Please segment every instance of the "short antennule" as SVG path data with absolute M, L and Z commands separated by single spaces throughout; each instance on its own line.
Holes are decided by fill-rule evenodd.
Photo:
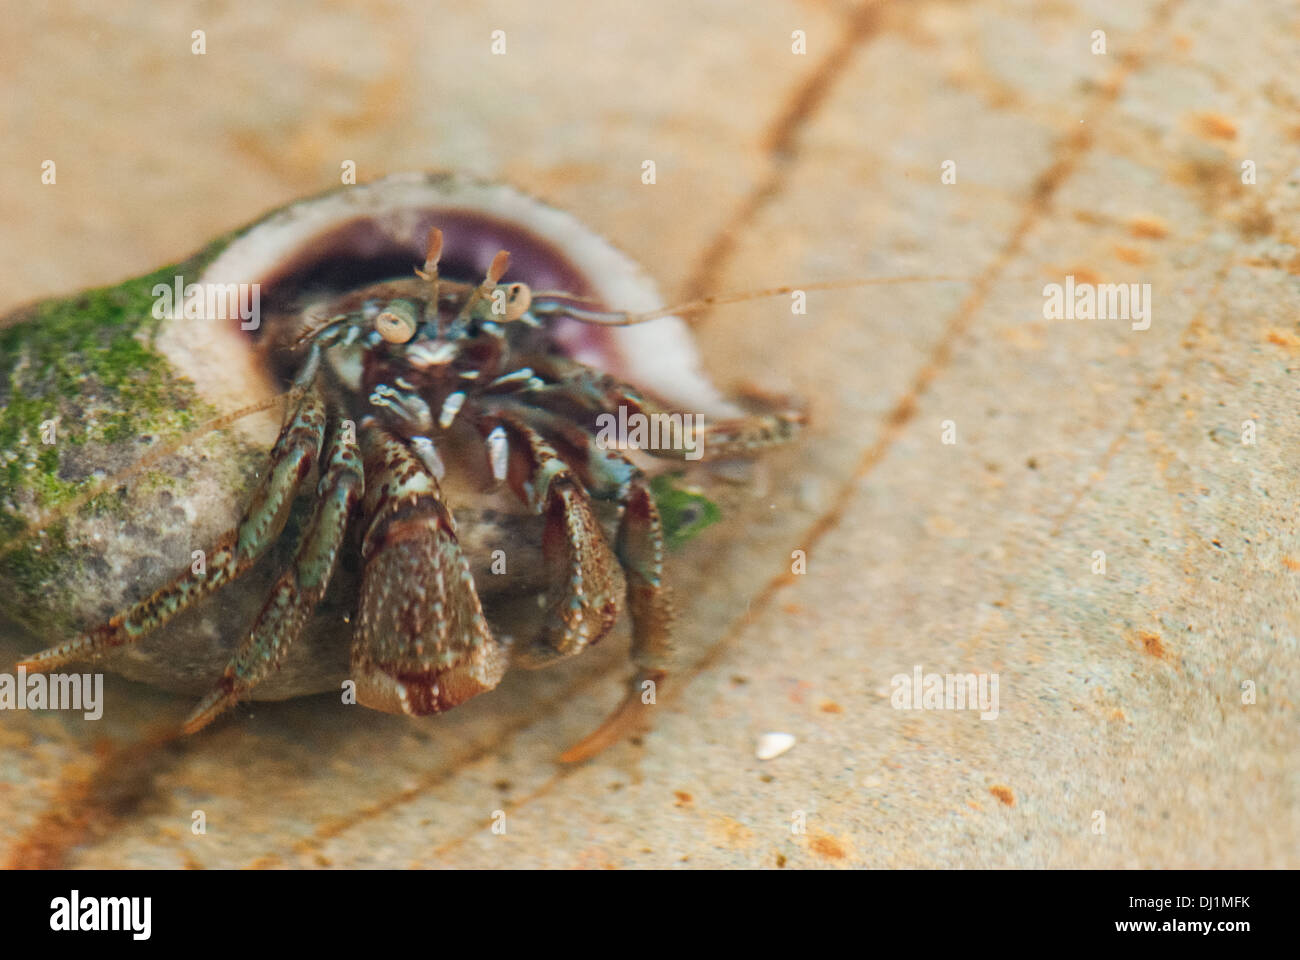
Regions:
M 427 251 L 423 270 L 417 270 L 417 274 L 430 281 L 436 283 L 438 278 L 438 266 L 443 250 L 444 240 L 442 231 L 436 227 L 432 227 L 429 232 L 427 240 Z
M 509 252 L 503 249 L 496 253 L 487 271 L 484 284 L 488 292 L 497 285 L 508 269 L 510 258 Z

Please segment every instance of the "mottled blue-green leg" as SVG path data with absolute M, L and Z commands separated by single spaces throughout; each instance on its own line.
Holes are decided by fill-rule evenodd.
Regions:
M 325 420 L 325 403 L 314 378 L 318 363 L 314 352 L 296 386 L 304 392 L 299 403 L 291 407 L 271 455 L 270 466 L 237 527 L 224 534 L 208 552 L 205 564 L 193 566 L 141 602 L 80 637 L 24 658 L 20 665 L 35 671 L 50 670 L 70 661 L 84 659 L 136 641 L 161 626 L 202 597 L 236 580 L 281 533 L 300 485 L 319 456 Z
M 656 457 L 668 459 L 703 460 L 751 455 L 764 449 L 790 442 L 807 422 L 806 412 L 787 399 L 755 395 L 749 397 L 758 410 L 745 416 L 717 419 L 669 409 L 604 373 L 562 357 L 528 358 L 535 369 L 555 381 L 527 391 L 529 399 L 544 405 L 551 401 L 575 403 L 593 412 L 606 415 L 610 425 L 642 419 L 649 440 L 635 445 Z M 626 421 L 618 415 L 621 407 L 634 420 Z
M 325 467 L 317 487 L 318 502 L 290 568 L 279 577 L 251 630 L 225 670 L 215 689 L 197 706 L 183 727 L 190 734 L 204 727 L 279 667 L 292 644 L 302 634 L 328 587 L 354 506 L 364 491 L 364 469 L 353 429 L 335 428 L 325 455 Z
M 661 521 L 653 498 L 638 471 L 621 494 L 622 514 L 616 537 L 616 553 L 626 575 L 628 605 L 632 623 L 631 657 L 637 669 L 630 679 L 625 699 L 598 728 L 560 756 L 563 762 L 579 762 L 595 755 L 607 747 L 639 730 L 647 721 L 647 707 L 656 703 L 665 678 L 672 650 L 671 635 L 672 611 L 669 594 L 663 579 L 664 538 Z
M 458 543 L 452 514 L 445 504 L 437 480 L 415 452 L 368 416 L 359 426 L 366 475 L 364 567 L 357 622 L 352 651 L 352 668 L 358 703 L 386 712 L 420 715 L 442 712 L 497 686 L 508 665 L 508 648 L 492 636 L 477 594 L 470 569 Z
M 616 563 L 587 494 L 574 470 L 528 421 L 524 412 L 502 409 L 485 415 L 483 427 L 499 424 L 505 428 L 507 457 L 506 479 L 517 496 L 535 512 L 546 516 L 542 547 L 548 582 L 546 623 L 540 636 L 516 654 L 516 662 L 527 668 L 539 668 L 580 652 L 606 635 L 618 618 Z
M 615 551 L 626 574 L 629 609 L 633 624 L 632 658 L 639 671 L 632 683 L 633 693 L 640 695 L 646 681 L 663 682 L 671 649 L 672 610 L 663 574 L 664 540 L 662 523 L 653 497 L 639 470 L 621 496 L 622 514 L 616 536 Z
M 643 472 L 617 450 L 604 448 L 597 438 L 555 415 L 531 407 L 520 414 L 558 443 L 592 497 L 618 501 L 621 511 L 614 551 L 625 575 L 628 608 L 632 624 L 631 658 L 637 670 L 630 679 L 626 700 L 591 734 L 560 757 L 567 763 L 586 759 L 633 732 L 644 719 L 644 707 L 657 701 L 658 689 L 665 679 L 672 653 L 671 626 L 673 617 L 669 592 L 664 581 L 664 535 L 659 513 Z

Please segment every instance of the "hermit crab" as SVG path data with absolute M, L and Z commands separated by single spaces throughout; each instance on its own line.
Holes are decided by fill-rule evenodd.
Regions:
M 660 511 L 638 454 L 687 459 L 743 455 L 792 437 L 804 419 L 797 407 L 772 403 L 745 410 L 723 399 L 704 378 L 683 322 L 663 309 L 652 285 L 635 265 L 568 215 L 506 187 L 448 174 L 395 176 L 295 203 L 210 248 L 183 268 L 198 271 L 199 311 L 175 301 L 157 308 L 173 279 L 167 268 L 118 293 L 118 326 L 141 348 L 161 352 L 172 376 L 203 385 L 203 396 L 254 399 L 241 410 L 152 430 L 149 467 L 168 483 L 167 463 L 184 482 L 167 496 L 186 509 L 202 471 L 185 453 L 216 425 L 233 434 L 243 414 L 283 402 L 283 420 L 263 466 L 242 486 L 237 522 L 200 543 L 192 526 L 165 558 L 152 555 L 134 584 L 117 569 L 102 574 L 129 600 L 98 624 L 20 661 L 26 671 L 50 671 L 76 661 L 104 660 L 125 674 L 158 681 L 157 657 L 131 656 L 149 644 L 172 643 L 189 664 L 161 679 L 206 677 L 206 692 L 184 726 L 197 731 L 241 699 L 284 696 L 337 685 L 338 675 L 301 668 L 287 686 L 284 673 L 345 623 L 351 634 L 344 674 L 360 705 L 420 716 L 445 711 L 497 686 L 510 663 L 536 669 L 577 654 L 607 636 L 623 609 L 629 614 L 634 671 L 623 716 L 666 674 L 671 622 Z M 90 496 L 143 496 L 103 462 L 89 468 L 71 446 L 56 444 L 44 461 L 67 486 L 60 511 L 63 578 L 112 564 L 112 504 L 89 511 Z M 57 406 L 64 433 L 95 430 L 78 401 L 53 398 L 38 361 L 11 368 L 10 399 Z M 504 593 L 493 562 L 513 571 L 512 590 L 539 592 L 537 613 L 503 630 L 484 602 Z M 610 436 L 610 423 L 664 425 L 647 444 Z M 42 577 L 18 577 L 13 545 L 0 556 L 0 575 L 38 593 Z M 167 332 L 183 327 L 191 344 L 201 329 L 205 346 L 185 352 Z M 245 436 L 230 461 L 246 464 L 257 445 Z M 10 326 L 57 322 L 36 310 Z M 142 315 L 142 287 L 152 289 L 152 322 Z M 23 507 L 24 489 L 8 490 L 6 509 Z M 0 534 L 28 542 L 33 531 L 11 527 Z M 237 309 L 247 287 L 259 310 Z M 105 517 L 97 528 L 78 520 L 79 512 Z M 141 477 L 136 463 L 120 476 Z

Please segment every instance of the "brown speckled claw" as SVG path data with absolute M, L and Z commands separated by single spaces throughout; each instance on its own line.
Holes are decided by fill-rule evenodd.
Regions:
M 368 420 L 361 424 L 361 439 L 369 482 L 365 502 L 367 524 L 363 548 L 365 565 L 352 663 L 358 703 L 387 712 L 425 715 L 445 711 L 498 684 L 508 664 L 506 647 L 491 635 L 467 562 L 460 549 L 451 513 L 444 504 L 437 480 L 400 439 Z

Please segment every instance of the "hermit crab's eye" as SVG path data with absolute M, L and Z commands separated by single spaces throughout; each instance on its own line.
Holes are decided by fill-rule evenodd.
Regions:
M 512 321 L 519 319 L 531 307 L 532 297 L 530 289 L 525 283 L 515 283 L 508 286 L 505 291 L 505 320 Z
M 406 300 L 393 300 L 374 318 L 375 327 L 383 339 L 391 343 L 401 344 L 409 342 L 415 335 L 419 320 L 419 312 L 413 302 Z

